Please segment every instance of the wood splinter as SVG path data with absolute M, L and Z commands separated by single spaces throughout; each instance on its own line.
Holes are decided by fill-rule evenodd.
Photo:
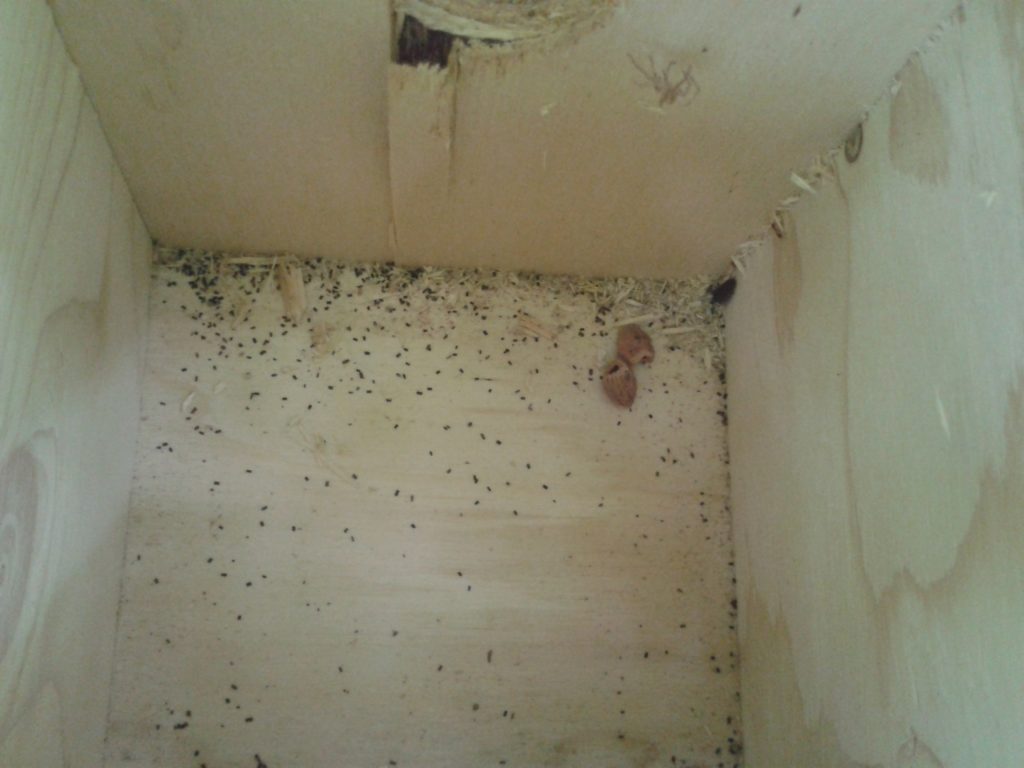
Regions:
M 289 259 L 277 263 L 275 273 L 284 308 L 284 315 L 291 321 L 295 323 L 300 322 L 305 313 L 307 305 L 302 268 L 296 261 Z

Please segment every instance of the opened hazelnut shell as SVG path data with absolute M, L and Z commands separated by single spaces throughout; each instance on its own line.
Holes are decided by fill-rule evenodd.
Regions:
M 653 362 L 655 355 L 653 344 L 649 335 L 635 323 L 620 328 L 617 341 L 617 355 L 631 365 L 647 364 Z
M 607 396 L 616 404 L 627 409 L 633 404 L 637 393 L 637 382 L 631 366 L 624 359 L 618 358 L 609 363 L 602 375 L 602 385 Z

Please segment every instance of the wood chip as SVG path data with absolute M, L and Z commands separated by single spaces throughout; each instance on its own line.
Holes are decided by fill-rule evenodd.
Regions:
M 662 335 L 668 336 L 695 333 L 700 330 L 696 328 L 680 327 L 675 327 L 673 328 L 666 328 L 661 331 Z
M 817 192 L 811 184 L 798 174 L 792 171 L 790 178 L 791 182 L 800 189 L 813 195 L 817 195 Z
M 661 313 L 649 313 L 647 314 L 625 318 L 615 323 L 616 326 L 626 326 L 632 324 L 636 324 L 655 321 L 661 318 Z
M 331 351 L 331 335 L 333 327 L 322 321 L 314 324 L 310 330 L 311 344 L 315 356 L 321 357 L 327 354 Z
M 303 279 L 302 268 L 298 262 L 291 259 L 279 261 L 276 268 L 277 282 L 284 306 L 284 315 L 293 322 L 299 322 L 305 314 L 307 304 Z

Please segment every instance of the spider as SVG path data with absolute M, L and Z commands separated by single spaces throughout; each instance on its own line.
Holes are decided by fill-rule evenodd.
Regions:
M 692 74 L 692 66 L 681 67 L 681 76 L 674 83 L 671 73 L 677 62 L 671 61 L 659 71 L 655 66 L 653 56 L 648 56 L 647 67 L 638 62 L 631 53 L 627 55 L 632 64 L 644 77 L 647 82 L 652 86 L 659 97 L 658 106 L 662 107 L 673 104 L 678 100 L 687 103 L 697 96 L 700 90 L 699 86 Z

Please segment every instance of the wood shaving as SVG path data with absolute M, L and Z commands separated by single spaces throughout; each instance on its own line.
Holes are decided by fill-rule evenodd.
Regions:
M 802 190 L 816 196 L 817 192 L 812 185 L 801 176 L 795 172 L 790 173 L 790 179 L 793 184 Z
M 618 326 L 624 326 L 645 323 L 658 319 L 662 316 L 657 313 L 650 313 L 622 318 L 615 323 Z
M 550 340 L 554 340 L 559 335 L 527 314 L 523 314 L 518 317 L 517 322 L 512 331 L 518 335 L 540 337 Z
M 676 327 L 678 328 L 667 328 L 662 330 L 661 334 L 665 336 L 679 335 L 696 332 L 695 328 Z

